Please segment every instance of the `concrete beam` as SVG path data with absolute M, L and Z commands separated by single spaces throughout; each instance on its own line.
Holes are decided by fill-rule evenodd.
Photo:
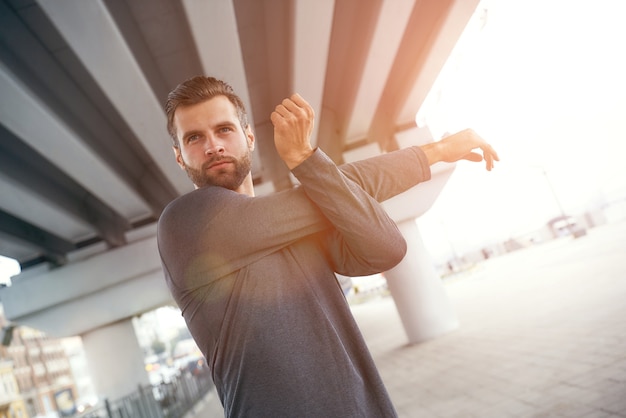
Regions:
M 11 286 L 0 289 L 0 298 L 4 306 L 6 316 L 10 321 L 41 330 L 52 336 L 59 337 L 79 335 L 120 320 L 126 319 L 164 305 L 173 303 L 163 277 L 155 237 L 150 237 L 132 243 L 128 245 L 101 253 L 56 269 L 38 272 L 34 275 L 25 274 L 14 277 Z
M 108 10 L 102 1 L 91 1 L 69 0 L 61 2 L 37 1 L 40 6 L 77 55 L 81 57 L 82 62 L 126 122 L 135 135 L 141 142 L 146 152 L 165 174 L 180 195 L 193 189 L 187 177 L 172 161 L 171 142 L 164 128 L 166 120 L 160 99 L 156 97 L 138 64 Z
M 367 137 L 369 124 L 373 119 L 386 84 L 381 82 L 391 70 L 403 35 L 405 31 L 415 0 L 397 0 L 383 2 L 376 26 L 374 36 L 358 91 L 354 109 L 350 117 L 346 134 L 346 143 L 351 143 Z
M 62 168 L 65 173 L 104 202 L 106 202 L 121 215 L 128 219 L 142 219 L 151 214 L 149 207 L 124 181 L 117 173 L 112 172 L 105 162 L 85 145 L 77 135 L 52 113 L 45 103 L 41 102 L 20 79 L 0 62 L 0 95 L 3 99 L 0 103 L 0 119 L 9 131 L 46 157 L 53 164 Z M 168 157 L 172 154 L 168 149 Z
M 455 0 L 451 4 L 446 14 L 442 25 L 427 54 L 405 103 L 398 116 L 397 121 L 399 125 L 414 121 L 416 113 L 422 105 L 445 64 L 477 7 L 479 0 Z
M 335 0 L 326 0 L 313 2 L 306 0 L 296 0 L 294 14 L 294 41 L 292 46 L 293 68 L 293 82 L 292 91 L 298 93 L 305 98 L 314 110 L 316 115 L 321 115 L 322 103 L 332 26 Z M 320 123 L 315 123 L 311 138 L 312 145 L 316 147 Z

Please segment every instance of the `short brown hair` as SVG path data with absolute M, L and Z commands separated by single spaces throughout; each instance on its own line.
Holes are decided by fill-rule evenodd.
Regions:
M 180 84 L 173 90 L 169 93 L 165 107 L 167 118 L 167 129 L 174 143 L 175 148 L 179 146 L 174 123 L 174 116 L 175 112 L 179 106 L 185 106 L 197 104 L 213 98 L 217 96 L 224 96 L 235 106 L 241 126 L 244 131 L 248 126 L 247 113 L 244 105 L 240 97 L 235 94 L 231 86 L 227 83 L 214 77 L 196 76 L 187 80 Z

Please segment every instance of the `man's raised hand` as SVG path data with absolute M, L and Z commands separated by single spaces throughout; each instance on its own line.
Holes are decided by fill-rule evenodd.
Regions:
M 426 154 L 430 164 L 441 161 L 446 162 L 455 162 L 463 159 L 476 162 L 485 161 L 487 170 L 490 171 L 494 166 L 494 161 L 499 161 L 499 158 L 495 150 L 481 137 L 471 129 L 467 129 L 446 137 L 439 141 L 421 146 Z M 478 149 L 482 150 L 482 155 L 474 150 Z
M 289 169 L 293 169 L 309 157 L 314 151 L 310 142 L 314 124 L 314 112 L 312 108 L 300 95 L 296 93 L 282 101 L 271 114 L 271 120 L 274 127 L 274 140 L 276 149 L 280 157 L 287 165 Z

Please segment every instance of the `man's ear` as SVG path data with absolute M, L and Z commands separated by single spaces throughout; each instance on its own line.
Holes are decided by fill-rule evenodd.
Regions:
M 247 138 L 248 144 L 250 151 L 254 151 L 255 147 L 255 139 L 254 134 L 251 129 L 249 125 L 246 128 L 245 133 Z
M 172 147 L 172 148 L 174 152 L 176 161 L 180 168 L 183 170 L 185 169 L 185 164 L 183 160 L 182 156 L 180 152 L 180 148 L 175 146 Z

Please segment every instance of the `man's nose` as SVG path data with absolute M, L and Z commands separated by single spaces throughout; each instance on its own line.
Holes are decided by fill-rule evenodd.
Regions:
M 205 154 L 209 155 L 216 154 L 222 154 L 226 151 L 223 145 L 217 141 L 209 139 L 206 141 L 205 148 Z

